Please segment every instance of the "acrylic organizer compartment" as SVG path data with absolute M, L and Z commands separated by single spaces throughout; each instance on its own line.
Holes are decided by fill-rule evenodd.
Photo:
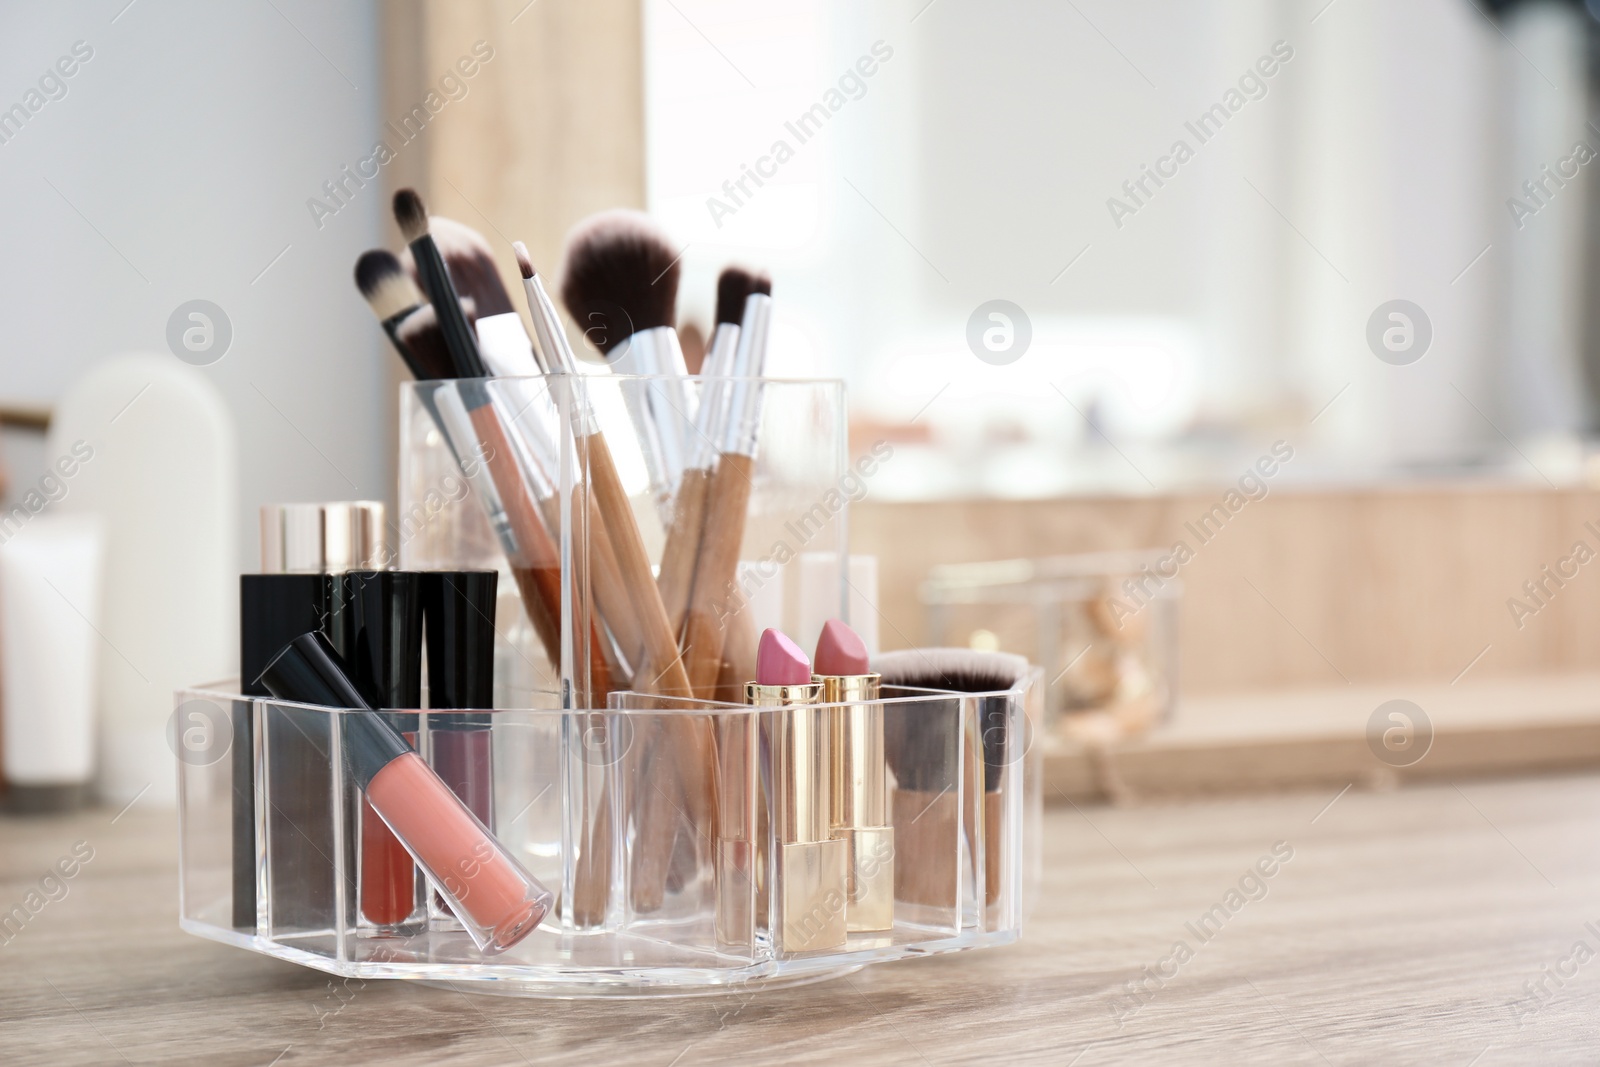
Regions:
M 226 688 L 178 692 L 179 721 L 207 731 L 208 745 L 185 745 L 179 767 L 182 927 L 192 933 L 346 977 L 438 981 L 510 995 L 578 996 L 706 993 L 827 978 L 879 961 L 1007 943 L 1018 937 L 1025 875 L 1036 857 L 1038 778 L 1029 745 L 1040 687 L 1037 672 L 1012 691 L 984 695 L 893 689 L 874 702 L 787 708 L 753 708 L 618 692 L 606 710 L 561 710 L 552 695 L 528 708 L 416 713 L 416 748 L 448 781 L 460 774 L 462 733 L 471 734 L 481 794 L 471 805 L 505 850 L 555 894 L 555 905 L 538 929 L 503 952 L 485 956 L 367 807 L 348 764 L 346 712 L 233 695 Z M 842 869 L 843 842 L 828 863 L 796 866 L 790 853 L 809 804 L 829 810 L 828 794 L 805 794 L 805 760 L 822 759 L 815 785 L 829 786 L 827 743 L 809 757 L 794 746 L 797 713 L 831 735 L 854 715 L 882 725 L 882 764 L 867 776 L 884 824 Z M 679 729 L 703 730 L 716 741 L 707 779 L 715 803 L 706 809 L 686 800 L 663 770 L 661 739 Z

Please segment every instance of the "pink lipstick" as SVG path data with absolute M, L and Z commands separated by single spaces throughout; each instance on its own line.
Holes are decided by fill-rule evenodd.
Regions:
M 757 680 L 747 685 L 747 701 L 757 707 L 772 708 L 772 825 L 777 844 L 777 862 L 772 873 L 771 924 L 780 951 L 793 954 L 841 948 L 847 943 L 848 877 L 848 843 L 833 837 L 830 819 L 831 793 L 831 710 L 820 705 L 823 686 L 812 679 L 810 664 L 802 650 L 783 633 L 770 628 L 761 635 L 757 658 Z
M 848 851 L 848 928 L 851 932 L 884 931 L 893 927 L 894 869 L 894 832 L 887 817 L 887 786 L 882 705 L 878 703 L 881 679 L 871 671 L 866 647 L 859 635 L 837 618 L 826 621 L 816 648 L 816 679 L 822 687 L 822 702 L 832 706 L 830 814 L 831 836 L 846 843 Z

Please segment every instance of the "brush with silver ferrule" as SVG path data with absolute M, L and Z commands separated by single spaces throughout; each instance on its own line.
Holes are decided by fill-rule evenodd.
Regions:
M 559 620 L 561 616 L 561 555 L 537 505 L 528 466 L 518 461 L 525 452 L 508 434 L 483 380 L 486 373 L 474 332 L 465 315 L 447 267 L 430 232 L 430 222 L 425 206 L 416 191 L 402 188 L 394 197 L 394 216 L 410 246 L 420 286 L 429 299 L 437 319 L 439 342 L 449 354 L 457 383 L 438 410 L 445 416 L 444 432 L 454 440 L 458 453 L 469 446 L 481 458 L 499 506 L 485 500 L 526 610 L 553 666 L 562 663 Z M 578 692 L 563 694 L 579 706 L 592 707 L 596 693 L 601 701 L 612 686 L 597 645 L 591 666 L 592 692 L 578 680 Z M 465 419 L 455 418 L 457 399 Z
M 600 520 L 591 524 L 593 586 L 601 614 L 629 655 L 636 655 L 635 687 L 658 696 L 691 696 L 688 677 L 652 573 L 648 552 L 605 436 L 588 408 L 580 386 L 572 426 L 577 452 L 585 468 L 589 498 Z M 650 763 L 649 775 L 675 774 L 682 783 L 688 821 L 699 831 L 716 824 L 716 805 L 712 769 L 715 753 L 709 724 L 703 716 L 665 716 L 647 729 L 659 729 L 666 740 L 669 759 Z M 635 910 L 650 912 L 661 906 L 676 829 L 672 805 L 650 804 L 643 811 L 639 844 L 633 853 L 632 894 Z M 541 357 L 552 375 L 574 376 L 576 362 L 553 305 L 525 247 L 518 243 L 515 248 Z M 669 795 L 661 783 L 651 782 L 651 787 Z
M 770 279 L 736 267 L 728 267 L 719 278 L 716 311 L 717 323 L 702 371 L 699 401 L 690 442 L 688 463 L 681 476 L 673 502 L 657 579 L 675 634 L 681 632 L 693 583 L 696 558 L 703 535 L 706 499 L 726 410 L 728 378 L 733 372 L 742 315 L 748 297 L 755 292 L 770 294 Z
M 707 488 L 704 521 L 693 573 L 693 583 L 684 620 L 682 643 L 688 662 L 689 680 L 697 697 L 711 699 L 721 670 L 729 627 L 740 624 L 745 612 L 730 609 L 755 472 L 755 456 L 759 438 L 762 395 L 758 378 L 763 368 L 771 313 L 771 297 L 755 292 L 747 297 L 734 364 L 736 377 L 730 379 L 726 418 L 720 437 L 719 454 Z
M 663 510 L 675 490 L 685 462 L 695 409 L 686 366 L 673 324 L 680 276 L 679 256 L 663 232 L 645 214 L 636 211 L 618 210 L 599 213 L 579 223 L 568 236 L 561 296 L 570 314 L 616 373 L 652 377 L 625 390 L 625 398 L 643 441 L 653 489 Z

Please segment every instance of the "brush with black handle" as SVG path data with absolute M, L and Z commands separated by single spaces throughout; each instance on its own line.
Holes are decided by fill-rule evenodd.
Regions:
M 429 219 L 429 231 L 453 285 L 459 293 L 475 302 L 478 315 L 473 325 L 481 359 L 489 375 L 498 377 L 533 376 L 541 372 L 533 357 L 532 345 L 495 261 L 492 247 L 480 232 L 460 222 L 434 214 Z M 419 277 L 414 256 L 408 254 L 401 257 L 402 264 Z
M 560 555 L 516 463 L 516 452 L 481 380 L 486 374 L 473 331 L 464 314 L 452 280 L 430 232 L 429 219 L 423 201 L 413 189 L 401 189 L 394 197 L 394 215 L 409 245 L 419 281 L 436 314 L 439 340 L 449 357 L 463 405 L 501 507 L 499 515 L 491 515 L 531 619 L 539 629 L 539 613 L 547 613 L 549 619 L 560 619 L 561 585 Z M 613 686 L 600 642 L 592 640 L 587 692 L 581 677 L 572 699 L 581 707 L 602 706 Z M 547 622 L 540 635 L 552 664 L 561 664 L 559 626 L 552 641 Z

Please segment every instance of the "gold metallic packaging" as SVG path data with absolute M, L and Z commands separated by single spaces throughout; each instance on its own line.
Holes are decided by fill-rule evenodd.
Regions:
M 771 731 L 773 804 L 771 814 L 775 853 L 770 889 L 773 935 L 777 949 L 786 955 L 843 948 L 846 944 L 849 881 L 848 842 L 833 837 L 830 816 L 832 789 L 832 710 L 820 705 L 823 686 L 817 683 L 791 686 L 764 686 L 751 682 L 747 687 L 747 701 L 754 706 L 775 708 Z
M 831 781 L 831 836 L 847 843 L 848 893 L 847 925 L 850 932 L 890 931 L 894 923 L 895 835 L 887 816 L 887 785 L 882 704 L 876 704 L 881 689 L 878 674 L 851 676 L 819 676 L 825 704 L 846 706 L 832 708 Z

